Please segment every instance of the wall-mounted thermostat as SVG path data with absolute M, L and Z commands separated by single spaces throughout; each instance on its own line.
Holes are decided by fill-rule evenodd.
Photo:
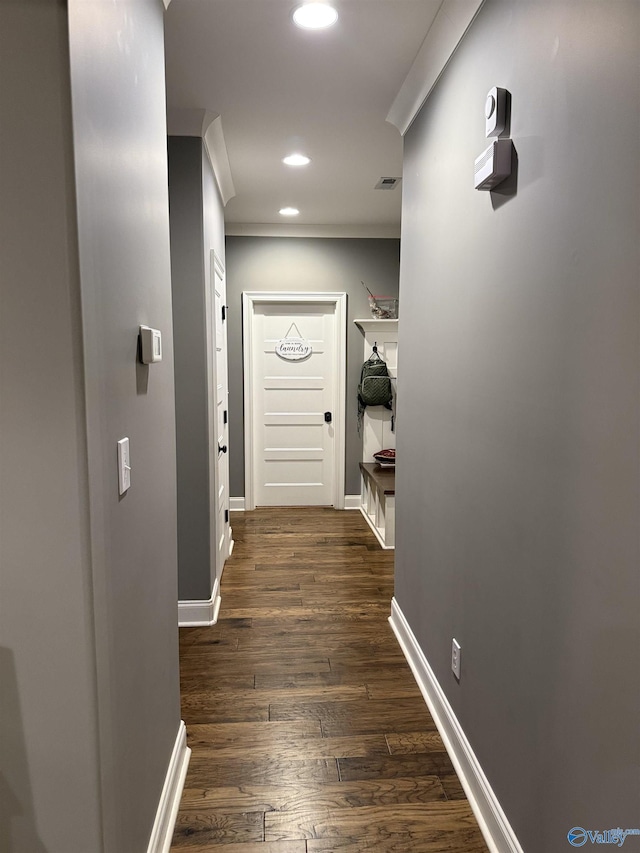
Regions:
M 507 92 L 505 88 L 493 87 L 487 95 L 485 103 L 485 117 L 486 121 L 485 132 L 486 137 L 497 137 L 505 131 L 507 120 Z
M 475 161 L 474 174 L 474 188 L 481 190 L 491 190 L 511 174 L 512 162 L 512 143 L 510 139 L 496 139 L 491 144 Z
M 139 330 L 141 343 L 141 358 L 143 363 L 148 364 L 162 361 L 162 352 L 161 331 L 141 325 Z

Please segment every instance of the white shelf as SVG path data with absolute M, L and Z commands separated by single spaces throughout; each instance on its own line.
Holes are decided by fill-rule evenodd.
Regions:
M 368 318 L 364 319 L 356 319 L 353 321 L 365 335 L 369 332 L 377 329 L 389 331 L 397 329 L 398 319 L 381 319 Z

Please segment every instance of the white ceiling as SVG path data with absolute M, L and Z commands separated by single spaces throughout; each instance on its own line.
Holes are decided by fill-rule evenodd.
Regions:
M 322 226 L 345 226 L 344 232 L 399 233 L 401 187 L 390 191 L 373 190 L 380 177 L 401 176 L 403 140 L 398 130 L 385 119 L 442 4 L 442 0 L 334 0 L 340 16 L 336 27 L 316 32 L 300 30 L 290 21 L 296 0 L 173 0 L 166 13 L 167 100 L 169 109 L 202 109 L 220 115 L 236 196 L 228 202 L 225 212 L 228 233 L 259 233 L 259 227 L 284 223 L 277 210 L 290 204 L 301 210 L 295 226 L 321 230 Z M 294 169 L 281 163 L 282 156 L 298 150 L 313 158 L 310 166 Z

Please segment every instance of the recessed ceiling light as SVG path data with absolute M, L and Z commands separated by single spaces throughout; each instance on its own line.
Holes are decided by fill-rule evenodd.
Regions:
M 295 216 L 299 215 L 300 211 L 296 208 L 292 207 L 285 207 L 279 210 L 280 215 L 287 216 Z
M 326 28 L 335 24 L 338 18 L 338 13 L 333 7 L 326 3 L 322 2 L 310 2 L 300 6 L 294 11 L 293 16 L 294 23 L 301 28 L 312 29 L 319 29 Z
M 283 158 L 282 162 L 290 166 L 304 166 L 310 164 L 310 158 L 302 154 L 295 153 Z

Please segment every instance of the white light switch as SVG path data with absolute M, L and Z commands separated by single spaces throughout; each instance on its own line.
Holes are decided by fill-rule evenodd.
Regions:
M 131 484 L 131 471 L 130 462 L 129 439 L 123 438 L 117 442 L 118 448 L 118 472 L 119 494 L 122 495 L 128 490 Z
M 141 350 L 142 362 L 146 364 L 156 363 L 162 361 L 162 350 L 161 333 L 159 330 L 153 329 L 147 326 L 141 325 L 139 329 L 141 344 Z

